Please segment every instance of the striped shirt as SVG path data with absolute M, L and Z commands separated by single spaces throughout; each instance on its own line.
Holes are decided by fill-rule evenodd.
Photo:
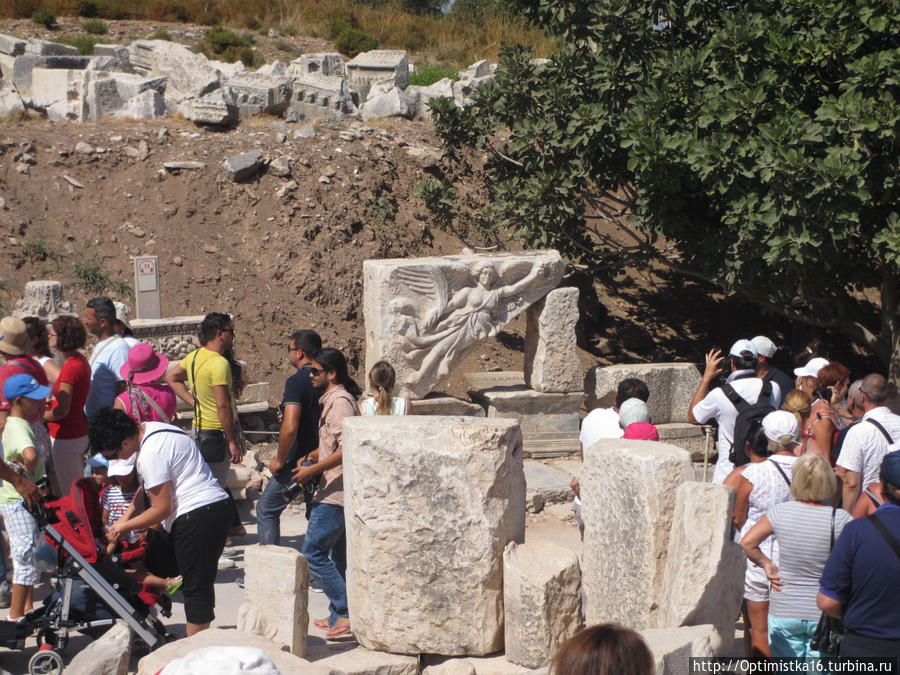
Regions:
M 770 593 L 770 614 L 780 618 L 801 619 L 817 621 L 822 613 L 816 602 L 819 583 L 830 549 L 832 507 L 816 506 L 793 501 L 776 504 L 766 515 L 772 525 L 779 548 L 779 574 L 784 584 L 782 591 Z M 835 541 L 852 517 L 845 510 L 839 509 L 835 512 Z
M 101 498 L 101 507 L 109 512 L 109 517 L 108 522 L 104 527 L 104 532 L 122 517 L 133 500 L 136 493 L 136 491 L 128 493 L 123 492 L 119 485 L 112 485 L 103 491 Z M 138 532 L 132 532 L 126 536 L 126 540 L 132 543 L 137 539 Z

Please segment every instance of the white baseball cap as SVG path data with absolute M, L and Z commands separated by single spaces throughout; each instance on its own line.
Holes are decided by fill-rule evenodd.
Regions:
M 777 348 L 773 341 L 766 336 L 760 335 L 752 338 L 751 342 L 757 350 L 758 354 L 767 358 L 771 358 L 777 352 Z
M 764 417 L 762 421 L 762 426 L 765 434 L 768 439 L 777 443 L 784 444 L 789 440 L 795 442 L 799 439 L 800 431 L 796 417 L 792 413 L 782 410 L 771 412 Z
M 127 476 L 135 469 L 135 461 L 136 455 L 132 455 L 129 459 L 114 459 L 109 461 L 108 472 L 108 477 L 123 476 Z
M 732 346 L 730 350 L 729 355 L 740 357 L 744 351 L 750 352 L 755 359 L 758 355 L 757 349 L 751 341 L 746 339 L 738 339 Z
M 796 368 L 793 370 L 796 377 L 817 377 L 820 370 L 829 365 L 829 360 L 822 357 L 816 357 L 809 360 L 805 366 Z

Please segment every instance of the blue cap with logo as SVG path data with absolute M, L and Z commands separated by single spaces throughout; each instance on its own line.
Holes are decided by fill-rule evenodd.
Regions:
M 51 394 L 51 390 L 48 386 L 43 386 L 32 376 L 28 374 L 22 373 L 9 377 L 4 384 L 3 389 L 3 395 L 8 401 L 12 401 L 16 398 L 23 397 L 34 400 L 41 400 L 46 398 Z

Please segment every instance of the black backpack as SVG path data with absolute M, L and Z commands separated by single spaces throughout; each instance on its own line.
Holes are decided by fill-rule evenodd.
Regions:
M 771 403 L 772 388 L 770 381 L 764 381 L 756 403 L 749 403 L 734 390 L 730 383 L 722 384 L 722 391 L 734 406 L 738 413 L 735 422 L 732 447 L 729 452 L 729 459 L 736 467 L 749 463 L 750 459 L 746 451 L 746 441 L 752 422 L 762 423 L 764 417 L 775 410 Z

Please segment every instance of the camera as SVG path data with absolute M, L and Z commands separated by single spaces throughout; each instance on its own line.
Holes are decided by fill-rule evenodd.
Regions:
M 287 502 L 292 501 L 303 493 L 304 487 L 301 483 L 292 482 L 291 484 L 283 489 L 281 493 L 283 499 Z
M 312 497 L 315 491 L 318 481 L 315 476 L 307 485 L 295 482 L 282 489 L 281 494 L 283 499 L 287 502 L 293 501 L 302 494 L 306 494 L 305 498 L 307 503 L 311 502 Z M 315 463 L 311 460 L 307 459 L 300 463 L 301 466 L 309 466 Z

